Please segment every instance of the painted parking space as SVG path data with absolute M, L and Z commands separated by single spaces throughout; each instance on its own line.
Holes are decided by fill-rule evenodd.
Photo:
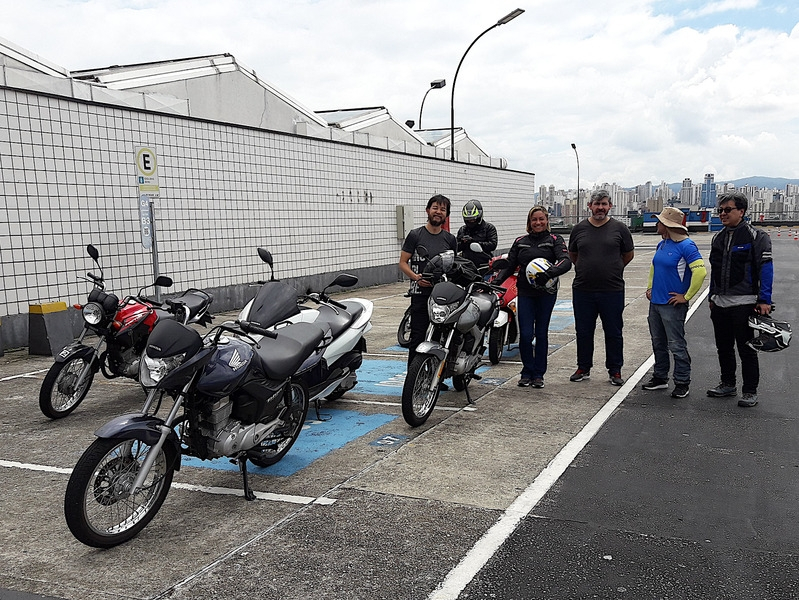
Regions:
M 315 420 L 307 420 L 303 430 L 292 448 L 280 462 L 267 468 L 260 468 L 248 463 L 248 471 L 259 474 L 283 477 L 288 477 L 307 467 L 316 460 L 341 447 L 396 419 L 399 415 L 381 414 L 365 414 L 355 411 L 335 409 L 325 409 L 324 414 L 330 418 L 323 421 Z M 226 458 L 205 461 L 191 457 L 183 457 L 181 465 L 194 467 L 238 472 L 239 467 Z

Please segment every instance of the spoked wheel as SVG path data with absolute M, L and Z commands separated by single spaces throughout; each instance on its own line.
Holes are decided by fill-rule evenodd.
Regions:
M 90 359 L 85 359 L 78 356 L 74 356 L 67 361 L 54 363 L 47 373 L 43 381 L 39 396 L 39 405 L 43 414 L 52 419 L 63 418 L 70 414 L 84 399 L 92 383 L 95 372 L 91 366 Z M 75 386 L 82 372 L 88 370 L 80 386 Z
M 502 359 L 508 325 L 506 324 L 499 328 L 492 327 L 490 330 L 489 339 L 489 359 L 492 365 L 498 364 Z
M 172 481 L 177 456 L 174 447 L 165 445 L 159 452 L 142 486 L 131 496 L 130 490 L 145 460 L 152 449 L 150 445 L 138 440 L 100 439 L 94 441 L 81 457 L 74 469 L 67 486 L 64 503 L 65 516 L 69 529 L 78 540 L 87 545 L 100 548 L 112 547 L 132 539 L 152 520 L 164 502 Z
M 401 347 L 406 348 L 410 345 L 411 327 L 410 321 L 411 319 L 410 307 L 405 311 L 398 328 L 397 337 L 398 343 Z
M 286 455 L 300 434 L 305 421 L 309 405 L 309 394 L 305 385 L 299 382 L 291 383 L 289 406 L 283 418 L 285 424 L 278 427 L 256 447 L 248 452 L 247 458 L 258 467 L 267 467 L 277 463 Z
M 417 355 L 413 360 L 408 368 L 402 394 L 402 407 L 403 417 L 410 426 L 415 427 L 421 425 L 427 420 L 435 406 L 439 393 L 438 384 L 435 385 L 432 392 L 430 388 L 434 381 L 438 381 L 438 371 L 442 362 L 436 357 L 431 355 Z

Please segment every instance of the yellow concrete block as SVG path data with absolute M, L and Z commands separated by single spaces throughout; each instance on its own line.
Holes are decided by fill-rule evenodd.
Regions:
M 48 314 L 67 310 L 67 306 L 65 302 L 49 302 L 51 303 L 33 304 L 29 305 L 29 310 L 30 314 Z

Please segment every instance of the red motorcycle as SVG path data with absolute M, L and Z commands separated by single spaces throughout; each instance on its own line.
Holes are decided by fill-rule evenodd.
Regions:
M 148 337 L 157 322 L 166 318 L 184 323 L 209 324 L 213 318 L 208 311 L 212 298 L 207 292 L 192 288 L 175 298 L 166 300 L 162 303 L 144 296 L 144 287 L 136 295 L 126 297 L 120 302 L 116 295 L 106 292 L 102 268 L 98 262 L 99 252 L 90 244 L 86 250 L 99 269 L 101 274 L 86 273 L 88 278 L 94 285 L 85 304 L 74 304 L 75 308 L 81 311 L 84 321 L 84 327 L 77 341 L 65 347 L 55 358 L 55 362 L 46 374 L 39 394 L 39 406 L 44 415 L 52 419 L 63 418 L 70 414 L 84 399 L 97 372 L 101 371 L 106 378 L 127 377 L 138 381 L 140 358 L 145 350 Z M 173 283 L 170 277 L 158 276 L 153 285 L 169 288 Z M 100 338 L 94 346 L 84 345 L 84 339 L 90 333 Z M 106 349 L 101 352 L 104 343 Z
M 519 329 L 516 313 L 517 307 L 517 279 L 518 269 L 500 285 L 507 290 L 504 295 L 500 297 L 500 311 L 490 330 L 488 347 L 489 359 L 492 365 L 498 364 L 502 358 L 505 348 L 509 348 L 511 344 L 517 341 Z M 507 254 L 491 258 L 489 262 L 487 279 L 491 283 L 500 272 L 508 266 Z

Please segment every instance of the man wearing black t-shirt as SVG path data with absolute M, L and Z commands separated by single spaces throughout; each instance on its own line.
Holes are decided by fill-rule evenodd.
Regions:
M 625 285 L 623 274 L 625 266 L 633 259 L 634 253 L 633 239 L 629 229 L 625 224 L 609 217 L 612 205 L 609 193 L 605 190 L 598 190 L 592 194 L 588 207 L 591 214 L 589 218 L 577 224 L 570 234 L 568 246 L 569 256 L 575 266 L 575 275 L 572 288 L 572 301 L 575 320 L 577 357 L 577 371 L 570 377 L 570 381 L 581 381 L 589 378 L 593 362 L 594 340 L 597 318 L 601 319 L 605 341 L 606 363 L 610 383 L 617 386 L 625 384 L 621 374 L 623 363 L 623 339 L 622 335 Z
M 416 347 L 423 341 L 430 322 L 427 310 L 427 302 L 432 290 L 433 283 L 421 278 L 427 259 L 448 250 L 457 251 L 456 237 L 442 228 L 450 212 L 451 204 L 449 198 L 439 194 L 430 198 L 426 206 L 427 222 L 424 226 L 411 230 L 405 239 L 401 249 L 399 268 L 411 281 L 410 293 L 411 297 L 411 330 L 409 344 L 408 365 L 414 359 Z M 422 257 L 417 250 L 423 246 L 425 251 Z

